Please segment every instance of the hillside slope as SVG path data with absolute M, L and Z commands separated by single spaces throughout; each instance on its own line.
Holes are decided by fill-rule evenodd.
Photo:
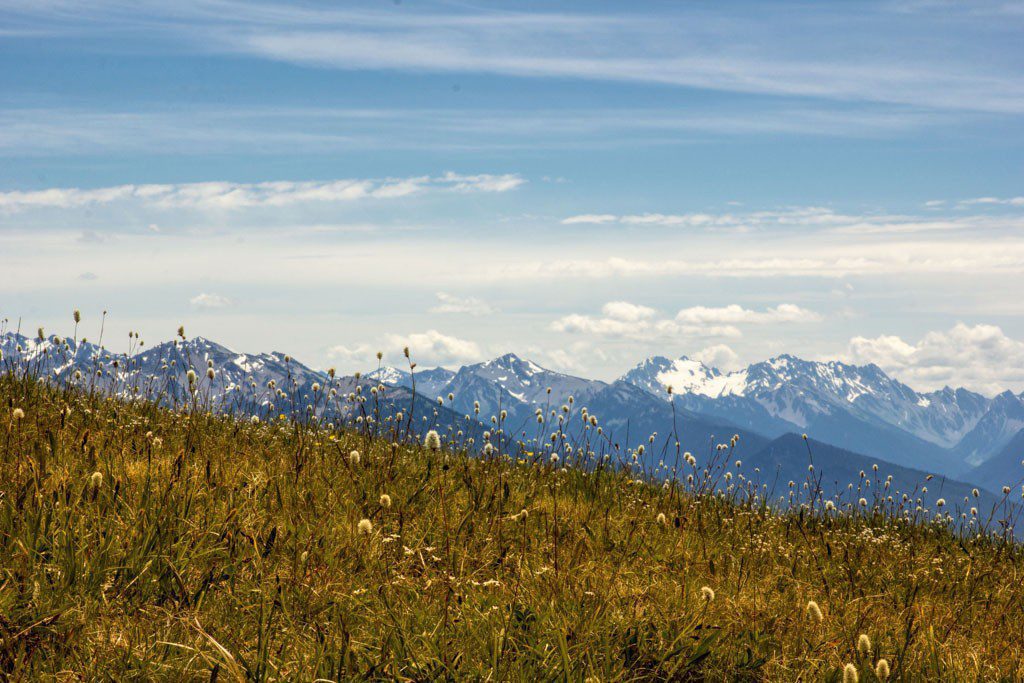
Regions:
M 194 409 L 183 413 L 0 375 L 0 676 L 15 679 L 312 680 L 429 679 L 552 680 L 816 680 L 836 676 L 848 662 L 868 681 L 883 657 L 896 680 L 1011 680 L 1023 676 L 1024 588 L 1019 581 L 1020 548 L 997 537 L 952 534 L 942 525 L 902 522 L 871 508 L 847 514 L 799 511 L 777 515 L 747 495 L 700 494 L 701 481 L 666 487 L 602 466 L 605 445 L 593 435 L 558 446 L 560 460 L 524 453 L 472 452 L 473 458 L 444 450 L 455 434 L 442 434 L 438 450 L 283 420 L 253 423 Z M 860 633 L 872 641 L 867 651 L 856 649 Z

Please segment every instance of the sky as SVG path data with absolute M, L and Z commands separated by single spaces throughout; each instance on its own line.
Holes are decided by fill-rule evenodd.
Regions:
M 178 326 L 242 351 L 283 351 L 314 367 L 351 371 L 375 367 L 377 350 L 396 363 L 407 344 L 420 365 L 457 367 L 512 351 L 555 370 L 610 380 L 650 355 L 697 357 L 726 371 L 779 354 L 877 364 L 917 389 L 964 386 L 989 394 L 1024 388 L 1024 3 L 1013 1 L 890 0 L 875 2 L 314 2 L 0 0 L 0 315 L 7 327 L 68 333 L 74 308 L 94 339 L 107 310 L 105 341 L 118 350 L 133 329 L 151 344 L 171 338 Z

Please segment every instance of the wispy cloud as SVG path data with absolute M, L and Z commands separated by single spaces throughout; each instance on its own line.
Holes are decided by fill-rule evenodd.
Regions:
M 442 73 L 484 73 L 533 78 L 564 78 L 641 83 L 788 97 L 811 97 L 843 101 L 889 102 L 936 108 L 1017 113 L 1024 111 L 1024 88 L 1012 62 L 1002 63 L 969 43 L 1004 38 L 1000 23 L 977 21 L 959 26 L 974 39 L 953 54 L 944 41 L 933 40 L 934 13 L 897 14 L 876 6 L 839 9 L 842 5 L 801 6 L 785 13 L 749 5 L 742 16 L 704 5 L 669 5 L 654 13 L 623 13 L 479 10 L 427 5 L 411 9 L 405 5 L 375 10 L 260 2 L 182 0 L 169 6 L 152 2 L 95 2 L 71 14 L 61 3 L 7 3 L 5 20 L 12 30 L 46 32 L 53 35 L 128 36 L 140 33 L 183 51 L 241 54 L 302 65 L 348 70 L 393 70 Z M 835 30 L 852 31 L 860 38 L 852 43 L 828 39 Z
M 494 308 L 482 300 L 476 297 L 459 297 L 440 291 L 437 295 L 438 303 L 429 309 L 429 313 L 448 314 L 465 314 L 478 316 L 491 314 L 495 312 Z
M 234 303 L 228 298 L 219 294 L 209 293 L 200 293 L 190 299 L 190 304 L 197 308 L 208 309 L 213 309 L 226 308 Z
M 758 106 L 756 110 L 730 108 L 698 102 L 684 110 L 651 107 L 458 109 L 454 108 L 359 108 L 193 104 L 186 112 L 148 107 L 113 111 L 84 108 L 50 108 L 9 106 L 0 111 L 0 154 L 24 157 L 63 155 L 157 153 L 183 156 L 232 153 L 261 156 L 288 153 L 323 155 L 349 150 L 457 151 L 540 149 L 611 149 L 693 144 L 711 138 L 756 137 L 766 135 L 884 138 L 957 122 L 949 113 L 880 105 L 869 107 L 830 103 L 796 106 L 772 101 Z
M 941 231 L 1017 230 L 1024 225 L 1024 220 L 1014 216 L 960 215 L 941 218 L 883 213 L 853 214 L 838 212 L 830 208 L 809 206 L 741 213 L 735 212 L 713 213 L 703 212 L 678 214 L 650 213 L 617 215 L 604 213 L 593 213 L 573 215 L 561 220 L 562 225 L 618 225 L 630 227 L 668 228 L 715 231 L 794 230 L 814 229 L 839 234 L 919 233 Z M 999 199 L 985 198 L 978 200 L 960 201 L 962 207 L 981 204 L 1024 205 L 1024 198 Z M 934 209 L 942 207 L 944 202 L 927 202 L 927 208 Z
M 1019 196 L 1015 197 L 1002 198 L 996 197 L 982 197 L 963 200 L 959 201 L 958 204 L 964 206 L 989 205 L 1016 206 L 1024 206 L 1024 196 Z
M 214 182 L 171 184 L 124 185 L 91 189 L 75 188 L 50 188 L 41 190 L 0 192 L 0 211 L 14 212 L 37 208 L 74 209 L 84 207 L 130 202 L 157 209 L 182 208 L 196 208 L 228 210 L 255 207 L 280 207 L 306 203 L 348 202 L 366 199 L 394 199 L 431 190 L 445 190 L 465 192 L 507 192 L 520 186 L 527 181 L 517 174 L 481 174 L 469 176 L 447 173 L 442 176 L 387 179 L 355 179 L 320 181 L 276 181 L 256 183 Z

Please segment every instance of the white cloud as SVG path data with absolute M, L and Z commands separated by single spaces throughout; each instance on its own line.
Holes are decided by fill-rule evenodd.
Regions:
M 455 364 L 459 365 L 479 360 L 482 355 L 480 347 L 474 342 L 443 334 L 436 330 L 432 329 L 425 332 L 406 335 L 392 334 L 385 335 L 385 353 L 393 354 L 405 347 L 409 348 L 412 361 L 424 365 L 442 365 Z
M 476 316 L 487 315 L 494 313 L 495 309 L 481 299 L 474 297 L 458 297 L 444 292 L 440 292 L 436 295 L 439 303 L 433 307 L 429 309 L 429 312 L 443 314 L 467 314 Z
M 405 364 L 404 349 L 408 346 L 410 353 L 410 360 L 422 367 L 447 365 L 458 366 L 480 360 L 483 354 L 480 347 L 475 342 L 444 334 L 434 329 L 405 335 L 392 333 L 383 335 L 377 343 L 360 343 L 353 345 L 334 345 L 327 350 L 327 356 L 348 371 L 364 370 L 377 364 L 376 354 L 381 352 L 385 363 Z
M 582 214 L 568 217 L 562 220 L 561 223 L 566 225 L 581 224 L 604 224 L 614 222 L 619 218 L 612 214 Z
M 692 355 L 692 358 L 701 362 L 709 367 L 713 367 L 726 372 L 738 369 L 741 365 L 738 354 L 730 347 L 724 344 L 717 344 L 705 348 Z
M 447 190 L 463 192 L 507 192 L 527 182 L 517 174 L 464 176 L 447 173 L 438 177 L 414 177 L 402 179 L 353 179 L 322 181 L 272 181 L 256 183 L 214 182 L 167 184 L 124 185 L 91 189 L 73 188 L 50 188 L 41 190 L 0 192 L 0 211 L 12 212 L 46 208 L 67 209 L 130 202 L 157 209 L 192 208 L 231 210 L 253 207 L 278 207 L 309 203 L 349 202 L 366 199 L 393 199 L 432 190 Z
M 709 307 L 699 306 L 683 309 L 678 312 L 675 318 L 677 322 L 694 325 L 719 324 L 761 324 L 781 322 L 812 322 L 820 320 L 821 315 L 793 304 L 780 304 L 773 308 L 769 308 L 759 311 L 744 308 L 736 304 L 723 307 Z
M 991 197 L 984 197 L 962 200 L 958 203 L 963 206 L 980 205 L 996 205 L 1019 206 L 1024 206 L 1024 196 L 1005 198 Z
M 656 213 L 646 213 L 639 215 L 626 215 L 619 218 L 622 223 L 633 225 L 645 225 L 695 227 L 730 226 L 736 225 L 738 221 L 737 217 L 727 214 L 719 215 L 703 214 L 699 213 L 672 215 Z
M 221 295 L 210 293 L 200 293 L 190 299 L 190 303 L 195 307 L 209 309 L 223 308 L 231 305 L 232 301 L 228 298 Z
M 1021 221 L 1010 217 L 997 217 L 978 215 L 940 219 L 888 213 L 841 213 L 827 207 L 813 206 L 797 206 L 778 209 L 744 212 L 666 214 L 662 213 L 650 213 L 619 215 L 611 214 L 581 214 L 562 219 L 561 224 L 619 224 L 629 226 L 640 226 L 700 229 L 710 231 L 750 232 L 754 231 L 791 232 L 808 228 L 840 234 L 911 233 L 935 231 L 976 231 L 980 229 L 1015 229 L 1021 227 Z M 961 206 L 989 203 L 1024 205 L 1024 197 L 1008 199 L 987 198 L 960 202 Z M 945 202 L 928 202 L 924 205 L 931 210 L 942 206 Z
M 655 309 L 622 301 L 608 303 L 602 306 L 602 316 L 592 316 L 580 314 L 569 314 L 552 322 L 549 327 L 556 332 L 634 339 L 688 337 L 715 337 L 736 338 L 743 335 L 738 325 L 790 322 L 813 322 L 821 319 L 818 314 L 791 304 L 783 304 L 760 311 L 748 310 L 736 304 L 720 308 L 694 307 L 681 310 L 674 319 L 659 318 Z
M 649 329 L 649 325 L 646 321 L 634 322 L 625 321 L 613 318 L 599 318 L 577 314 L 570 314 L 552 322 L 550 327 L 553 331 L 571 333 L 605 336 L 640 337 Z
M 655 309 L 646 306 L 638 305 L 623 301 L 607 302 L 602 308 L 603 315 L 609 318 L 626 322 L 635 322 L 652 318 L 656 315 Z
M 743 278 L 748 277 L 807 277 L 840 278 L 855 275 L 964 274 L 1024 273 L 1024 242 L 1012 235 L 1002 240 L 983 240 L 972 238 L 924 241 L 878 241 L 866 236 L 861 242 L 829 243 L 822 241 L 812 244 L 777 240 L 715 245 L 714 249 L 699 249 L 706 257 L 687 260 L 640 255 L 610 257 L 596 254 L 572 259 L 523 260 L 481 270 L 480 275 L 490 279 L 510 280 L 594 279 L 603 280 L 614 277 L 644 278 L 685 277 Z
M 326 356 L 340 365 L 343 372 L 363 371 L 367 368 L 373 367 L 377 360 L 375 356 L 378 350 L 367 344 L 359 344 L 354 346 L 342 345 L 336 345 L 327 349 Z
M 999 326 L 981 324 L 970 326 L 960 322 L 949 330 L 928 332 L 916 343 L 906 341 L 899 336 L 885 335 L 872 338 L 857 336 L 850 340 L 846 355 L 848 361 L 858 363 L 874 363 L 916 388 L 937 389 L 947 385 L 963 386 L 991 395 L 1008 388 L 1024 389 L 1024 342 L 1008 337 Z
M 490 175 L 492 174 L 462 175 L 449 172 L 434 181 L 442 183 L 450 184 L 452 189 L 457 191 L 506 192 L 518 188 L 527 181 L 517 174 Z

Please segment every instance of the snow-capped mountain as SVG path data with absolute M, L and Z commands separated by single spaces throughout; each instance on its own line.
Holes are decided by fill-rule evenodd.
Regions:
M 479 431 L 477 422 L 468 423 L 463 417 L 420 392 L 414 397 L 406 387 L 394 385 L 386 392 L 370 391 L 382 381 L 369 378 L 342 377 L 316 370 L 281 352 L 249 354 L 239 352 L 202 337 L 170 341 L 148 348 L 140 341 L 134 341 L 129 352 L 114 353 L 92 343 L 51 336 L 39 339 L 8 332 L 0 337 L 0 371 L 18 372 L 97 389 L 126 398 L 141 398 L 172 406 L 187 404 L 191 399 L 188 380 L 189 371 L 195 372 L 197 394 L 204 405 L 219 411 L 270 418 L 284 413 L 297 417 L 314 414 L 329 420 L 355 420 L 360 414 L 377 416 L 378 421 L 404 411 L 406 416 L 415 415 L 417 424 L 409 430 L 414 436 L 432 428 L 451 428 L 471 434 Z M 360 390 L 369 403 L 358 404 L 344 398 Z M 454 374 L 444 369 L 423 373 L 427 377 L 449 378 Z
M 725 420 L 713 419 L 679 407 L 674 414 L 670 404 L 627 382 L 617 381 L 611 383 L 587 379 L 553 371 L 510 353 L 492 360 L 462 367 L 436 395 L 458 412 L 471 415 L 479 403 L 479 419 L 486 424 L 502 411 L 506 412 L 505 430 L 519 438 L 546 438 L 548 432 L 559 429 L 559 419 L 565 416 L 564 428 L 575 432 L 582 424 L 578 417 L 584 409 L 597 419 L 605 434 L 623 447 L 634 446 L 645 442 L 652 433 L 660 434 L 663 441 L 678 426 L 684 448 L 702 452 L 717 441 L 726 441 L 736 432 L 752 448 L 766 444 L 768 439 Z M 402 374 L 392 373 L 388 376 L 396 382 L 406 381 Z M 542 425 L 535 422 L 538 408 L 544 417 Z
M 421 370 L 417 369 L 414 374 L 404 370 L 390 366 L 382 366 L 363 375 L 366 379 L 390 386 L 398 386 L 412 389 L 414 378 L 416 392 L 430 399 L 440 395 L 440 393 L 455 376 L 455 372 L 442 367 Z
M 303 364 L 280 352 L 251 354 L 238 352 L 202 337 L 166 342 L 150 348 L 133 339 L 129 353 L 113 353 L 89 342 L 52 336 L 40 339 L 9 332 L 0 336 L 1 368 L 80 382 L 123 396 L 153 398 L 173 405 L 189 400 L 187 373 L 194 370 L 205 398 L 216 400 L 223 410 L 264 415 L 313 410 L 318 415 L 327 413 L 322 394 L 332 388 L 347 394 L 358 386 L 389 386 L 381 395 L 393 413 L 414 404 L 417 421 L 439 419 L 453 425 L 470 419 L 487 423 L 502 410 L 507 411 L 506 429 L 525 439 L 555 427 L 569 396 L 575 398 L 567 420 L 586 408 L 615 439 L 634 446 L 655 431 L 665 437 L 679 427 L 685 447 L 695 451 L 736 431 L 748 443 L 764 444 L 787 433 L 808 433 L 820 442 L 903 466 L 954 476 L 988 472 L 980 465 L 1018 441 L 1024 427 L 1024 396 L 1006 392 L 991 399 L 961 388 L 919 393 L 872 365 L 858 366 L 835 361 L 815 362 L 785 354 L 726 374 L 693 359 L 648 358 L 611 383 L 555 372 L 512 354 L 453 370 L 441 368 L 415 371 L 415 399 L 409 372 L 382 366 L 358 379 L 336 377 Z M 348 406 L 332 410 L 341 417 L 354 417 Z M 536 410 L 541 409 L 545 423 L 536 423 Z
M 481 413 L 489 415 L 503 409 L 509 411 L 520 406 L 529 406 L 531 414 L 536 407 L 547 404 L 560 405 L 570 396 L 580 399 L 607 386 L 603 382 L 585 379 L 548 370 L 530 361 L 521 359 L 511 352 L 492 360 L 462 367 L 440 393 L 454 395 L 456 409 L 466 411 L 472 408 L 475 402 L 479 401 Z
M 1024 429 L 1024 394 L 1018 396 L 1007 390 L 990 401 L 987 411 L 958 444 L 954 450 L 970 465 L 978 465 L 987 461 L 996 454 L 1001 452 L 1012 439 Z
M 817 416 L 840 410 L 854 410 L 900 428 L 920 438 L 947 448 L 955 445 L 980 420 L 989 405 L 984 397 L 963 389 L 920 394 L 904 384 L 890 377 L 876 365 L 856 366 L 837 361 L 821 362 L 806 361 L 789 355 L 782 355 L 734 372 L 725 374 L 686 357 L 673 361 L 662 358 L 649 359 L 624 375 L 623 380 L 667 397 L 664 387 L 670 384 L 676 394 L 698 396 L 710 399 L 740 397 L 751 398 L 765 408 L 770 415 L 797 427 L 807 427 Z
M 787 431 L 813 431 L 818 439 L 894 461 L 897 451 L 905 464 L 958 471 L 974 463 L 956 455 L 966 448 L 980 461 L 995 452 L 1022 426 L 1016 422 L 1015 404 L 1024 414 L 1024 401 L 1010 394 L 1000 402 L 964 389 L 947 389 L 923 394 L 890 377 L 876 365 L 855 366 L 837 361 L 821 362 L 806 361 L 790 355 L 782 355 L 727 374 L 688 358 L 673 360 L 657 357 L 645 360 L 621 378 L 669 401 L 665 386 L 672 386 L 676 399 L 691 410 L 728 419 L 771 436 Z M 977 426 L 989 425 L 983 437 Z

